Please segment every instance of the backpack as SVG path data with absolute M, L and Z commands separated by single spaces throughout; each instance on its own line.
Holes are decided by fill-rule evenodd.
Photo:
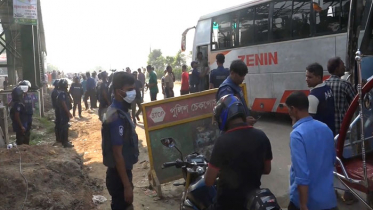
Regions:
M 277 202 L 276 198 L 270 190 L 266 188 L 262 188 L 264 189 L 258 189 L 251 192 L 248 197 L 246 209 L 249 210 L 281 210 L 281 208 Z

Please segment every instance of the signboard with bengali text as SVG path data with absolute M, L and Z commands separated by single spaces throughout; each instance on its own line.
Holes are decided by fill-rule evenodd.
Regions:
M 144 120 L 144 127 L 146 134 L 149 158 L 150 163 L 149 180 L 160 196 L 162 193 L 159 185 L 181 178 L 181 169 L 172 168 L 162 169 L 162 163 L 173 161 L 180 157 L 179 153 L 173 148 L 166 148 L 161 143 L 161 139 L 166 138 L 172 138 L 176 140 L 176 145 L 185 156 L 193 152 L 197 152 L 204 155 L 209 160 L 216 138 L 220 135 L 220 131 L 212 120 L 213 110 L 216 104 L 216 97 L 217 89 L 210 90 L 152 102 L 148 103 L 142 104 Z M 246 97 L 246 87 L 244 84 L 242 88 Z
M 13 0 L 13 15 L 15 22 L 15 23 L 19 24 L 30 25 L 37 25 L 37 21 L 38 17 L 37 12 L 37 0 Z

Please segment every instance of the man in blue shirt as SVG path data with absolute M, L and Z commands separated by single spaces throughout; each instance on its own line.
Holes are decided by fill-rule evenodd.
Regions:
M 218 67 L 218 68 L 211 71 L 210 76 L 210 80 L 209 89 L 218 88 L 229 75 L 229 70 L 223 66 L 224 62 L 225 62 L 225 58 L 224 54 L 219 54 L 216 56 L 216 60 Z
M 287 98 L 285 103 L 289 110 L 289 114 L 293 121 L 293 130 L 290 135 L 291 164 L 290 177 L 290 202 L 288 210 L 324 210 L 333 209 L 337 207 L 336 195 L 333 186 L 333 172 L 336 159 L 336 154 L 334 146 L 334 139 L 332 131 L 325 124 L 313 119 L 308 113 L 309 103 L 307 96 L 303 92 L 295 91 Z
M 251 116 L 251 111 L 248 107 L 245 100 L 243 92 L 240 86 L 243 82 L 247 73 L 248 73 L 248 69 L 245 63 L 241 60 L 235 60 L 231 63 L 230 70 L 230 74 L 227 78 L 219 87 L 216 97 L 216 101 L 218 101 L 222 96 L 230 94 L 234 95 L 240 99 L 245 108 L 247 117 L 246 120 L 249 125 L 253 125 L 256 123 L 256 119 Z
M 91 108 L 97 108 L 96 95 L 96 83 L 95 79 L 91 77 L 89 72 L 86 73 L 87 81 L 86 86 L 87 90 L 84 95 L 84 101 L 87 101 L 89 97 L 90 98 Z M 86 103 L 86 109 L 89 109 L 88 103 Z M 95 103 L 96 101 L 96 105 Z
M 133 198 L 132 170 L 134 165 L 138 160 L 139 151 L 138 148 L 138 137 L 135 128 L 128 110 L 130 107 L 136 96 L 135 85 L 135 80 L 133 76 L 124 72 L 119 72 L 114 75 L 112 84 L 113 88 L 114 99 L 107 111 L 102 128 L 102 141 L 103 161 L 104 165 L 108 167 L 106 175 L 106 183 L 109 193 L 112 196 L 111 209 L 126 209 L 132 206 Z
M 309 103 L 309 114 L 316 120 L 318 120 L 326 124 L 332 131 L 334 136 L 335 127 L 334 98 L 331 88 L 323 83 L 323 68 L 319 63 L 314 63 L 307 66 L 306 71 L 306 80 L 307 84 L 311 89 L 310 93 L 308 97 Z

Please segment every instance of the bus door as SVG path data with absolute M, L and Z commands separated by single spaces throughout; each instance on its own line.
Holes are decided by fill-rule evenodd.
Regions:
M 198 58 L 198 53 L 201 52 L 203 57 L 202 59 L 203 61 L 203 68 L 209 68 L 208 55 L 208 45 L 200 45 L 202 46 L 197 46 L 197 53 L 195 59 L 197 62 Z M 206 74 L 205 78 L 204 79 L 204 90 L 208 90 L 209 88 L 209 74 Z

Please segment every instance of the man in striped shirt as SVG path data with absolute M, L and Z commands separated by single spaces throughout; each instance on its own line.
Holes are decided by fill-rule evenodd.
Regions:
M 335 111 L 335 134 L 339 134 L 340 129 L 344 116 L 346 113 L 348 108 L 355 96 L 356 92 L 351 83 L 341 79 L 340 77 L 344 75 L 345 68 L 344 63 L 338 56 L 329 60 L 327 66 L 328 71 L 331 75 L 330 78 L 325 81 L 325 84 L 329 86 L 332 90 L 334 95 Z
M 356 92 L 351 83 L 341 79 L 340 77 L 344 75 L 345 69 L 344 62 L 338 57 L 334 57 L 336 58 L 331 58 L 328 62 L 327 67 L 328 71 L 331 75 L 331 77 L 325 81 L 325 84 L 329 86 L 333 90 L 335 109 L 335 135 L 339 134 L 340 128 L 344 117 L 347 111 L 349 106 L 353 100 L 356 94 Z M 336 181 L 335 185 L 345 190 L 345 191 L 342 197 L 343 201 L 347 204 L 351 204 L 356 201 L 353 195 L 340 183 Z

